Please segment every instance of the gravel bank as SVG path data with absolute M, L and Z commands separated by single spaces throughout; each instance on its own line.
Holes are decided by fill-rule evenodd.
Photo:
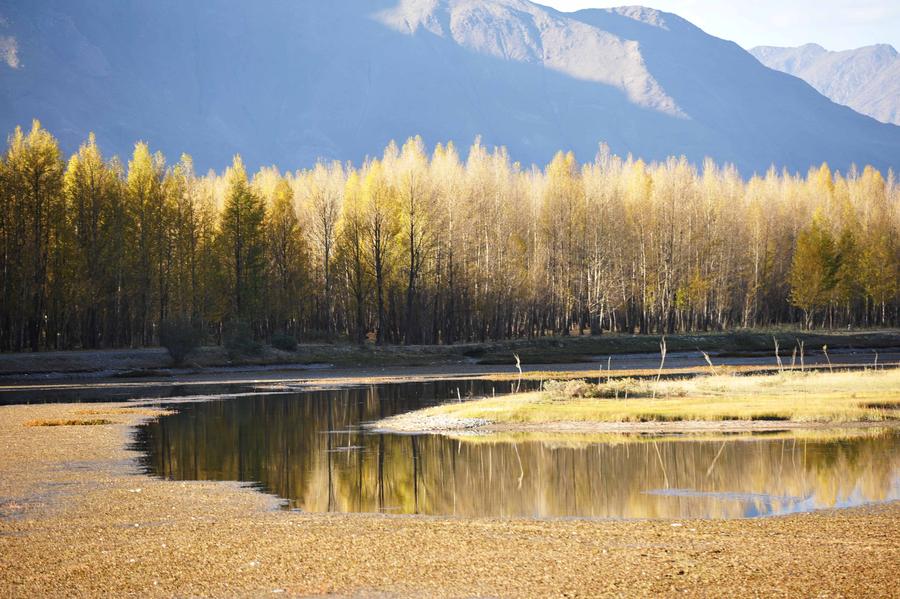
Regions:
M 351 517 L 282 512 L 273 498 L 233 484 L 159 481 L 139 474 L 133 453 L 127 449 L 132 426 L 148 415 L 146 409 L 135 413 L 110 405 L 55 405 L 0 407 L 0 596 L 292 596 L 313 595 L 570 597 L 629 596 L 686 593 L 690 596 L 900 596 L 895 578 L 900 568 L 900 504 L 761 520 L 659 522 L 515 521 L 361 515 Z M 26 427 L 28 420 L 106 418 L 114 425 Z

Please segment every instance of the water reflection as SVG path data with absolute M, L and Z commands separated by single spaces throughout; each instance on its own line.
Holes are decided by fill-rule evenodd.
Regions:
M 729 439 L 661 440 L 617 437 L 617 442 L 570 439 L 521 440 L 457 439 L 444 437 L 367 434 L 359 424 L 456 396 L 458 382 L 396 385 L 290 395 L 258 396 L 179 406 L 179 413 L 143 427 L 137 436 L 150 472 L 169 478 L 253 481 L 266 491 L 287 499 L 289 506 L 307 511 L 368 512 L 472 516 L 533 517 L 664 518 L 704 517 L 727 518 L 779 514 L 829 507 L 843 507 L 900 498 L 900 435 L 890 431 L 831 437 L 819 433 Z M 461 387 L 460 394 L 491 393 L 492 382 L 470 382 Z
M 13 386 L 0 390 L 0 405 L 38 404 L 53 403 L 102 403 L 138 400 L 190 398 L 200 396 L 233 394 L 253 392 L 255 385 L 251 383 L 171 384 L 161 383 L 131 383 L 123 382 L 119 384 L 112 383 L 84 384 L 62 384 L 57 387 L 51 385 L 46 388 L 18 388 Z

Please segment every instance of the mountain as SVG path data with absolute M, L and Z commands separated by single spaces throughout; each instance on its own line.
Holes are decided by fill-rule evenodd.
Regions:
M 0 35 L 4 40 L 0 77 L 0 128 L 7 131 L 37 116 L 70 152 L 93 130 L 105 151 L 127 157 L 135 140 L 145 140 L 174 160 L 182 152 L 193 154 L 198 169 L 221 168 L 239 151 L 251 167 L 272 163 L 283 168 L 307 167 L 319 157 L 358 161 L 377 153 L 391 140 L 421 134 L 428 144 L 451 140 L 466 149 L 479 134 L 487 145 L 507 145 L 513 160 L 544 164 L 558 149 L 573 149 L 581 160 L 591 160 L 603 141 L 615 152 L 654 160 L 681 154 L 698 163 L 708 156 L 737 165 L 745 175 L 766 170 L 771 164 L 803 171 L 824 161 L 843 170 L 853 163 L 900 168 L 900 127 L 883 124 L 830 101 L 801 80 L 767 68 L 734 43 L 715 38 L 677 16 L 637 6 L 563 13 L 523 0 L 211 0 L 207 2 L 124 0 L 0 0 Z
M 824 95 L 836 102 L 845 105 L 885 123 L 900 124 L 900 55 L 892 46 L 884 44 L 869 46 L 847 51 L 833 52 L 815 44 L 808 44 L 794 48 L 760 46 L 751 50 L 752 54 L 768 67 L 796 76 L 806 81 Z

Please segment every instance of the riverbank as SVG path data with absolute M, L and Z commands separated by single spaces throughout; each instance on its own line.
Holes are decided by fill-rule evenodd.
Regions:
M 597 433 L 626 432 L 659 433 L 718 431 L 759 431 L 792 428 L 843 426 L 865 426 L 871 423 L 900 426 L 900 369 L 894 368 L 888 370 L 848 371 L 783 372 L 772 375 L 725 376 L 711 375 L 669 380 L 601 379 L 592 384 L 584 380 L 550 383 L 541 391 L 449 403 L 388 418 L 373 424 L 374 429 L 392 432 L 479 432 L 564 432 Z
M 279 510 L 275 499 L 236 484 L 160 481 L 140 474 L 135 453 L 128 449 L 134 425 L 153 414 L 124 405 L 56 405 L 0 406 L 0 596 L 311 596 L 603 596 L 676 594 L 715 596 L 889 596 L 895 592 L 895 573 L 900 566 L 900 503 L 759 520 L 695 521 L 545 521 L 304 514 Z M 45 427 L 25 426 L 32 420 L 108 419 L 113 424 Z
M 174 368 L 168 352 L 161 348 L 68 351 L 31 353 L 0 353 L 0 376 L 7 380 L 45 378 L 139 378 L 194 375 L 225 370 L 250 372 L 277 368 L 299 370 L 328 366 L 338 368 L 432 366 L 451 365 L 512 366 L 517 355 L 524 365 L 586 363 L 605 364 L 610 357 L 646 354 L 658 354 L 660 336 L 608 334 L 600 336 L 551 337 L 529 340 L 426 346 L 360 346 L 347 343 L 302 343 L 293 353 L 266 346 L 255 356 L 233 356 L 221 347 L 202 347 L 191 353 L 184 368 Z M 877 352 L 900 351 L 900 330 L 810 332 L 777 330 L 773 331 L 747 331 L 667 336 L 668 353 L 675 359 L 679 353 L 690 355 L 689 365 L 703 360 L 701 351 L 705 351 L 718 361 L 739 364 L 746 360 L 765 357 L 773 366 L 775 362 L 774 338 L 778 340 L 782 358 L 787 361 L 802 341 L 808 364 L 826 363 L 821 348 L 826 345 L 834 358 L 872 364 Z

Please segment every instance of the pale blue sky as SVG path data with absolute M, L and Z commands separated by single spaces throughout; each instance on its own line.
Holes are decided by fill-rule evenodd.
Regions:
M 567 11 L 589 8 L 639 4 L 678 14 L 715 36 L 732 40 L 747 48 L 760 45 L 794 46 L 810 42 L 817 43 L 831 50 L 840 50 L 878 43 L 889 43 L 900 50 L 900 0 L 632 0 L 612 2 L 602 0 L 534 0 L 539 3 Z

